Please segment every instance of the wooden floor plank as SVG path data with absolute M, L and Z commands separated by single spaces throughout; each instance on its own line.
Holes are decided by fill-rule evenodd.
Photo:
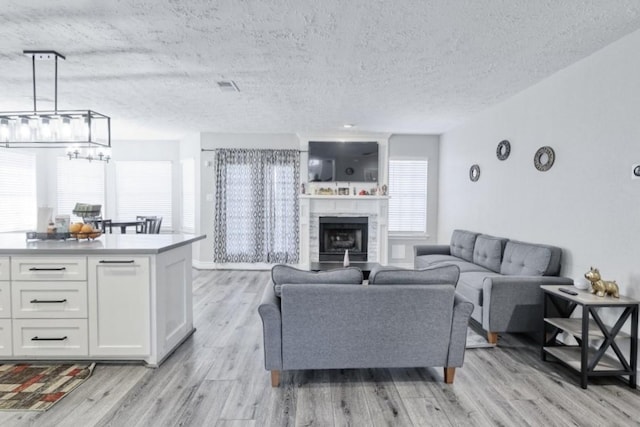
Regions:
M 0 412 L 0 426 L 8 426 L 155 426 L 334 426 L 493 426 L 497 425 L 566 426 L 640 425 L 640 392 L 615 379 L 592 379 L 586 391 L 580 388 L 578 375 L 559 364 L 541 361 L 538 346 L 528 335 L 501 334 L 497 348 L 467 350 L 464 366 L 457 369 L 454 384 L 443 384 L 442 368 L 422 367 L 403 369 L 282 371 L 280 388 L 271 388 L 268 372 L 264 368 L 261 322 L 256 309 L 270 276 L 268 271 L 193 271 L 195 334 L 156 370 L 133 364 L 98 364 L 91 378 L 45 413 L 25 412 Z

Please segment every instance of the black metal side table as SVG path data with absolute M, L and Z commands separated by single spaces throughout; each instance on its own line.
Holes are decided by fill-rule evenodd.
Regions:
M 638 345 L 638 315 L 640 302 L 626 297 L 614 298 L 610 296 L 600 297 L 593 295 L 587 290 L 583 291 L 572 287 L 548 285 L 541 286 L 544 293 L 544 315 L 543 342 L 541 350 L 542 360 L 547 360 L 548 355 L 580 373 L 582 389 L 586 389 L 589 376 L 628 376 L 628 385 L 632 388 L 636 388 Z M 613 327 L 605 326 L 597 310 L 604 307 L 609 308 L 618 308 L 622 310 Z M 578 345 L 568 345 L 558 341 L 557 336 L 562 332 L 567 332 L 576 339 Z M 629 341 L 628 359 L 618 345 L 621 340 Z M 572 314 L 577 307 L 582 307 L 581 318 L 571 318 Z M 630 333 L 621 332 L 621 327 L 630 320 Z M 603 340 L 597 349 L 590 348 L 589 342 Z M 561 291 L 560 289 L 568 289 L 578 294 L 572 295 Z M 614 355 L 604 354 L 609 349 L 613 350 Z

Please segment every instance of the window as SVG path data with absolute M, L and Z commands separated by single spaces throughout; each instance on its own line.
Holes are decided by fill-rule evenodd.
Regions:
M 80 217 L 75 217 L 72 213 L 73 209 L 77 203 L 97 204 L 102 206 L 101 214 L 104 218 L 105 212 L 105 163 L 98 161 L 91 162 L 75 160 L 71 161 L 66 157 L 57 157 L 57 213 L 61 215 L 71 215 L 71 222 L 82 221 Z
M 299 183 L 299 152 L 295 150 L 247 150 L 219 149 L 216 154 L 216 197 L 214 247 L 214 261 L 224 263 L 264 262 L 269 263 L 296 263 L 299 259 L 298 201 L 297 194 Z
M 162 230 L 170 230 L 172 223 L 172 163 L 168 161 L 115 161 L 116 171 L 116 218 L 120 220 L 134 219 L 137 215 L 162 217 Z
M 185 159 L 181 161 L 182 171 L 182 230 L 188 232 L 195 232 L 195 182 L 194 159 Z
M 6 150 L 1 150 L 0 156 L 0 232 L 15 231 L 27 231 L 36 229 L 37 198 L 36 185 L 36 156 L 31 153 L 22 153 Z
M 408 233 L 427 233 L 427 182 L 428 160 L 389 160 L 389 232 L 399 234 Z

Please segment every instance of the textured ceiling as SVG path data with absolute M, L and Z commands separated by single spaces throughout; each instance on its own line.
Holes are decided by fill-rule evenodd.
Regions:
M 0 16 L 0 110 L 27 110 L 32 107 L 31 64 L 22 49 L 54 49 L 68 57 L 59 67 L 59 109 L 90 108 L 113 117 L 113 138 L 178 138 L 189 132 L 343 132 L 342 123 L 355 123 L 355 132 L 443 133 L 472 114 L 501 101 L 620 38 L 640 28 L 640 3 L 636 0 L 473 0 L 463 1 L 405 0 L 388 1 L 368 0 L 258 0 L 194 1 L 143 0 L 99 1 L 3 0 Z M 37 62 L 39 109 L 51 109 L 53 70 L 51 62 Z M 234 80 L 242 92 L 220 92 L 217 80 Z

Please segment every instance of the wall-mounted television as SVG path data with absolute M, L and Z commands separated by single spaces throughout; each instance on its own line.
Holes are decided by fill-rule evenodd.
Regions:
M 378 142 L 349 142 L 327 141 L 309 141 L 309 149 L 308 178 L 310 182 L 327 182 L 338 181 L 361 182 L 378 182 Z

